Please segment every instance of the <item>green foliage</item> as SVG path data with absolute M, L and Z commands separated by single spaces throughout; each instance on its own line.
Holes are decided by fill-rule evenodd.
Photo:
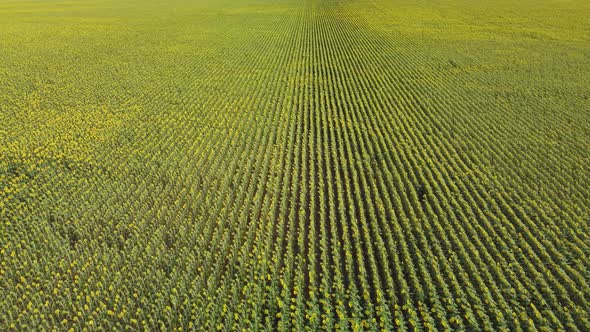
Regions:
M 78 2 L 7 1 L 0 5 L 0 330 L 215 330 L 475 331 L 590 330 L 590 103 L 590 32 L 587 28 L 590 6 L 586 1 L 476 1 L 296 0 L 102 1 L 91 0 Z

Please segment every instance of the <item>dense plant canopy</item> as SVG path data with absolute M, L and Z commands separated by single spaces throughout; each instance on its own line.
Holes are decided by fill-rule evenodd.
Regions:
M 0 330 L 54 329 L 79 331 L 84 329 L 215 330 L 535 330 L 590 331 L 590 6 L 588 1 L 345 0 L 53 1 L 24 0 L 0 2 Z

